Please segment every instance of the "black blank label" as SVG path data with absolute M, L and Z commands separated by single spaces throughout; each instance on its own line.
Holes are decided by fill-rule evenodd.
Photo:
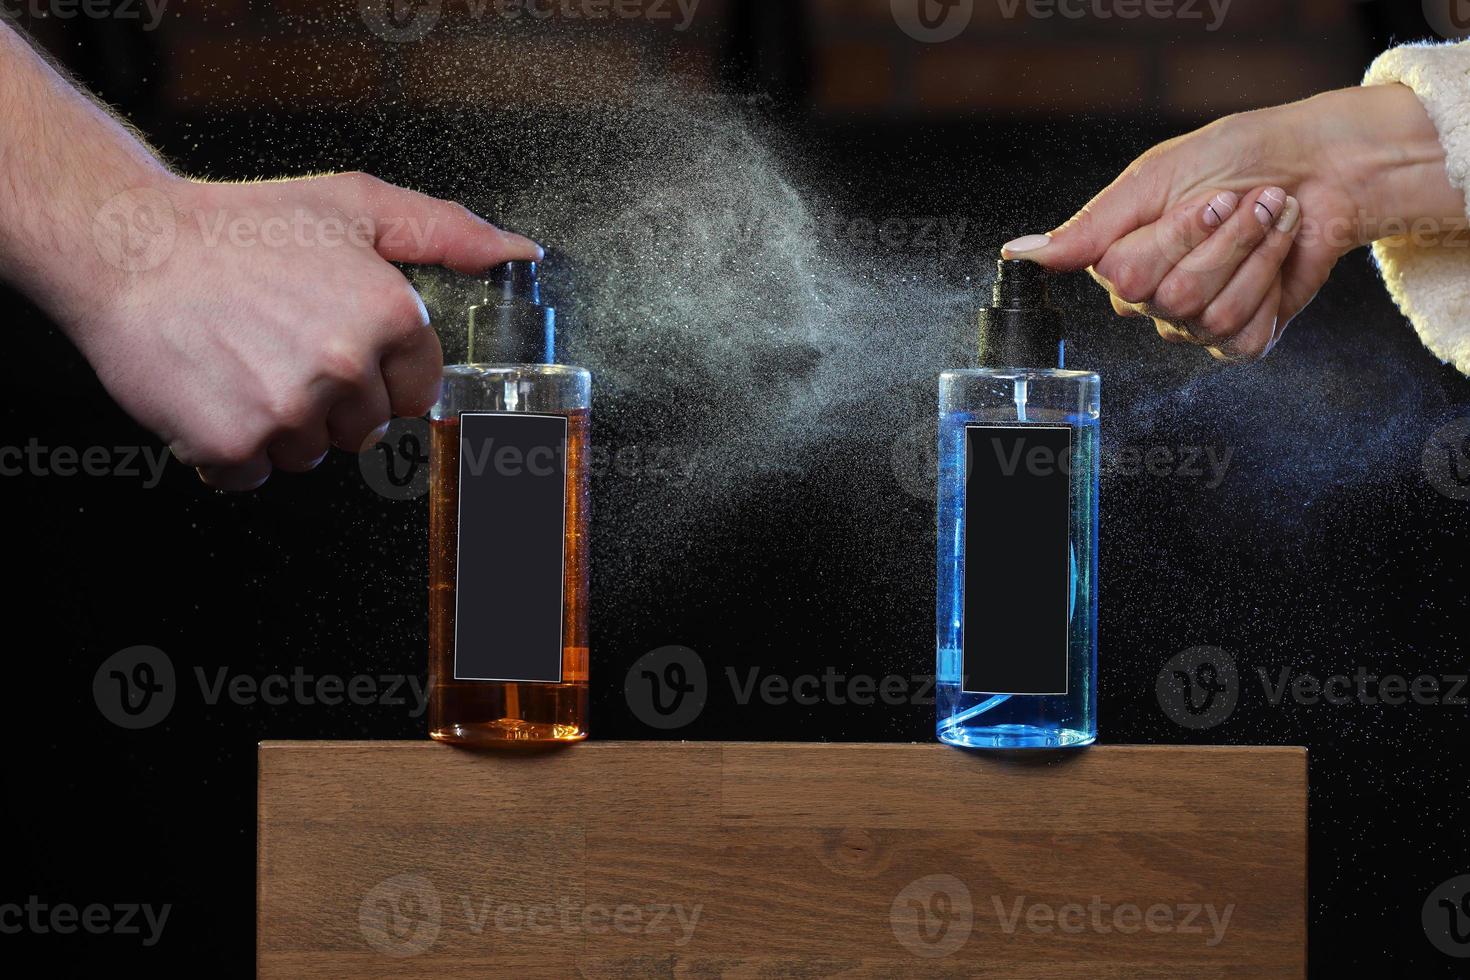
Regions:
M 560 416 L 505 413 L 461 415 L 458 553 L 455 629 L 455 680 L 560 683 L 562 679 L 567 419 Z
M 971 693 L 1050 695 L 1067 693 L 1070 571 L 1069 508 L 1071 429 L 1051 426 L 966 426 L 967 459 L 963 657 L 963 691 Z

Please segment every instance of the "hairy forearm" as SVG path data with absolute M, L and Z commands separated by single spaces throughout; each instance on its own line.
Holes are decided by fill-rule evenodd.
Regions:
M 126 126 L 66 79 L 9 26 L 0 21 L 0 188 L 0 276 L 19 288 L 64 324 L 85 323 L 88 306 L 126 287 L 128 264 L 109 252 L 121 246 L 124 235 L 116 223 L 140 217 L 152 221 L 157 215 L 138 215 L 133 200 L 117 196 L 131 192 L 166 193 L 175 182 L 164 163 Z

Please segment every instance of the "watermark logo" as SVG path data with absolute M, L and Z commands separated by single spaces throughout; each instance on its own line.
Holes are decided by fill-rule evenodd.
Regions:
M 1224 649 L 1208 646 L 1197 646 L 1182 651 L 1165 662 L 1156 679 L 1156 693 L 1159 704 L 1165 715 L 1183 727 L 1200 730 L 1215 727 L 1228 719 L 1236 707 L 1240 690 L 1239 678 L 1234 657 Z
M 896 24 L 910 37 L 924 43 L 942 43 L 954 39 L 966 30 L 974 16 L 975 0 L 890 0 L 891 10 Z
M 406 873 L 382 881 L 367 892 L 360 905 L 358 919 L 360 931 L 368 946 L 393 958 L 406 958 L 418 955 L 429 949 L 439 937 L 442 915 L 439 893 L 432 882 L 422 874 Z
M 1457 958 L 1470 958 L 1470 875 L 1460 875 L 1446 881 L 1433 890 L 1426 899 L 1422 911 L 1422 923 L 1427 937 L 1434 946 L 1446 955 Z
M 367 891 L 359 907 L 359 931 L 370 947 L 393 958 L 404 959 L 425 953 L 448 931 L 445 947 L 460 947 L 464 932 L 474 936 L 528 934 L 541 938 L 555 934 L 588 936 L 615 933 L 625 935 L 672 936 L 673 946 L 682 947 L 692 941 L 703 911 L 703 903 L 622 903 L 614 905 L 582 902 L 579 897 L 561 895 L 530 903 L 503 901 L 496 895 L 470 893 L 442 894 L 424 873 L 405 873 L 386 879 Z
M 1463 39 L 1470 35 L 1470 0 L 1423 0 L 1423 10 L 1426 20 L 1433 31 L 1441 37 L 1450 40 Z
M 634 715 L 650 727 L 661 730 L 671 730 L 681 728 L 693 722 L 703 712 L 709 691 L 708 676 L 703 660 L 694 650 L 682 646 L 670 645 L 653 650 L 639 658 L 627 671 L 624 690 L 627 702 Z
M 401 674 L 357 675 L 315 674 L 298 665 L 288 673 L 278 672 L 261 676 L 232 672 L 225 665 L 210 671 L 198 666 L 192 669 L 202 703 L 212 707 L 227 703 L 242 707 L 295 705 L 303 707 L 352 705 L 362 707 L 407 708 L 411 717 L 418 718 L 427 710 L 427 694 L 421 676 Z M 123 729 L 142 729 L 156 725 L 169 715 L 180 690 L 170 658 L 156 647 L 136 646 L 115 653 L 101 664 L 93 678 L 93 695 L 101 715 Z
M 178 235 L 178 219 L 173 203 L 164 193 L 150 188 L 137 188 L 123 191 L 109 198 L 94 216 L 93 229 L 94 243 L 102 260 L 120 271 L 132 273 L 145 272 L 160 266 L 173 251 Z
M 1470 415 L 1448 422 L 1431 435 L 1425 444 L 1422 460 L 1423 468 L 1429 483 L 1443 496 L 1456 500 L 1470 500 Z
M 154 647 L 140 645 L 121 650 L 107 658 L 98 668 L 93 678 L 93 697 L 101 714 L 118 727 L 130 730 L 146 729 L 164 720 L 171 711 L 176 695 L 175 673 L 170 658 L 162 651 Z
M 391 421 L 385 433 L 377 443 L 359 454 L 359 465 L 364 479 L 368 486 L 380 495 L 391 500 L 409 500 L 422 496 L 429 488 L 429 451 L 430 431 L 429 424 L 424 418 L 397 418 Z
M 712 678 L 700 655 L 684 646 L 665 646 L 642 656 L 629 670 L 625 680 L 625 696 L 632 712 L 648 726 L 661 730 L 680 729 L 698 718 L 715 689 L 728 682 L 730 702 L 743 709 L 754 703 L 773 708 L 805 708 L 823 704 L 838 707 L 870 708 L 876 706 L 932 706 L 936 703 L 934 674 L 884 675 L 849 673 L 831 665 L 814 672 L 784 673 L 757 666 L 742 668 L 726 666 L 722 674 Z
M 938 958 L 951 955 L 963 947 L 971 935 L 974 924 L 974 908 L 969 890 L 963 881 L 949 874 L 936 874 L 920 878 L 908 884 L 895 897 L 890 909 L 890 924 L 895 937 L 902 946 L 914 955 L 924 958 Z

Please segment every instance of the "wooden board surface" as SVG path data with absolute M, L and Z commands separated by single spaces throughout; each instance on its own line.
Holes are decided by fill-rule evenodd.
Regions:
M 1304 977 L 1306 970 L 1306 751 L 1288 747 L 1101 747 L 1039 761 L 972 754 L 933 744 L 647 743 L 593 742 L 543 753 L 477 754 L 427 742 L 266 742 L 259 754 L 258 973 L 266 977 L 900 977 L 1115 978 Z

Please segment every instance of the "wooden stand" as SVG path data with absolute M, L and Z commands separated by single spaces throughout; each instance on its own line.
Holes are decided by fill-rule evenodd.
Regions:
M 259 755 L 258 971 L 264 977 L 897 977 L 1114 978 L 1303 977 L 1306 963 L 1306 750 L 1287 747 L 1100 747 L 1069 754 L 996 758 L 928 744 L 647 743 L 594 742 L 548 751 L 474 753 L 427 742 L 266 742 Z

